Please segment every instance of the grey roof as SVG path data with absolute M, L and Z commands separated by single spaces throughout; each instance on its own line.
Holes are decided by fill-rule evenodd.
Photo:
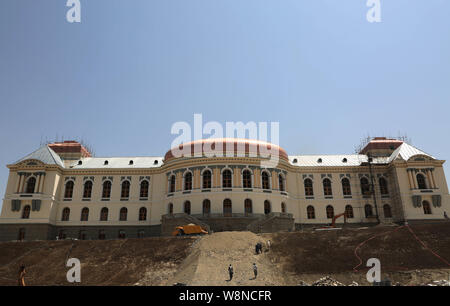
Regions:
M 128 168 L 154 168 L 161 167 L 163 163 L 163 157 L 102 157 L 96 157 L 94 158 L 84 158 L 79 161 L 74 162 L 69 168 L 76 169 L 110 169 L 121 168 L 119 169 Z M 107 165 L 105 165 L 105 161 L 108 161 Z M 132 161 L 132 164 L 129 163 Z M 78 163 L 81 162 L 81 164 Z
M 54 152 L 51 148 L 46 145 L 44 145 L 37 150 L 21 159 L 16 162 L 16 164 L 26 160 L 35 159 L 33 160 L 38 160 L 46 164 L 53 165 L 51 164 L 57 165 L 64 168 L 64 164 L 58 154 Z
M 406 161 L 407 161 L 412 157 L 418 155 L 424 155 L 429 157 L 433 159 L 435 159 L 434 157 L 420 150 L 413 146 L 406 143 L 404 143 L 401 145 L 393 152 L 388 161 L 389 163 L 396 159 L 401 158 Z

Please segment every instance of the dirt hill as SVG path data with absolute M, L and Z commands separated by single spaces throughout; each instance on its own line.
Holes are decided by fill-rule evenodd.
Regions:
M 349 284 L 354 281 L 367 286 L 365 275 L 368 268 L 364 266 L 368 258 L 375 257 L 381 260 L 382 277 L 406 285 L 417 285 L 449 278 L 450 268 L 450 223 L 416 225 L 409 227 L 380 226 L 371 228 L 320 232 L 311 231 L 257 235 L 250 232 L 221 232 L 199 238 L 155 238 L 100 241 L 45 241 L 0 243 L 0 285 L 16 285 L 19 264 L 25 264 L 27 268 L 26 282 L 30 285 L 70 285 L 66 280 L 66 259 L 72 257 L 80 259 L 82 265 L 81 272 L 81 285 L 170 285 L 177 283 L 192 285 L 296 285 L 302 282 L 311 283 L 325 276 L 330 276 L 344 284 Z M 271 250 L 255 256 L 255 243 L 260 242 L 265 243 L 269 238 L 272 242 Z M 227 268 L 230 263 L 234 268 L 234 279 L 229 282 Z M 253 279 L 252 263 L 258 266 L 258 277 Z

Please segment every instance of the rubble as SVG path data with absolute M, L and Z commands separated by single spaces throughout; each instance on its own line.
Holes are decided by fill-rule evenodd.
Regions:
M 426 286 L 450 286 L 450 280 L 446 280 L 445 279 L 441 280 L 437 280 L 430 283 L 426 284 Z
M 317 281 L 312 284 L 312 286 L 345 286 L 345 285 L 341 283 L 336 280 L 332 279 L 330 276 L 326 276 L 326 277 L 321 278 Z

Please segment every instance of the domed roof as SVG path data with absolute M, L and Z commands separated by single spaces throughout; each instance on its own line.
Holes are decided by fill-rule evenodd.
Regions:
M 285 150 L 277 145 L 258 140 L 231 138 L 215 138 L 211 139 L 204 139 L 192 141 L 173 148 L 166 153 L 164 160 L 165 162 L 177 158 L 178 153 L 184 153 L 184 157 L 204 157 L 211 156 L 211 154 L 215 153 L 215 148 L 222 143 L 223 156 L 225 157 L 233 152 L 233 156 L 265 157 L 269 154 L 277 156 L 281 159 L 288 161 L 288 156 Z M 190 146 L 190 150 L 186 148 Z

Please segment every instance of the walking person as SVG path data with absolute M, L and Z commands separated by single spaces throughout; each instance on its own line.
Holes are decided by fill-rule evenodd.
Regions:
M 271 242 L 269 239 L 267 242 L 267 251 L 270 251 L 271 246 Z
M 256 263 L 253 263 L 253 267 L 254 277 L 255 280 L 257 277 L 257 272 L 258 274 Z
M 233 277 L 233 273 L 234 273 L 232 265 L 230 264 L 228 268 L 229 277 L 230 277 L 229 281 L 231 281 Z

